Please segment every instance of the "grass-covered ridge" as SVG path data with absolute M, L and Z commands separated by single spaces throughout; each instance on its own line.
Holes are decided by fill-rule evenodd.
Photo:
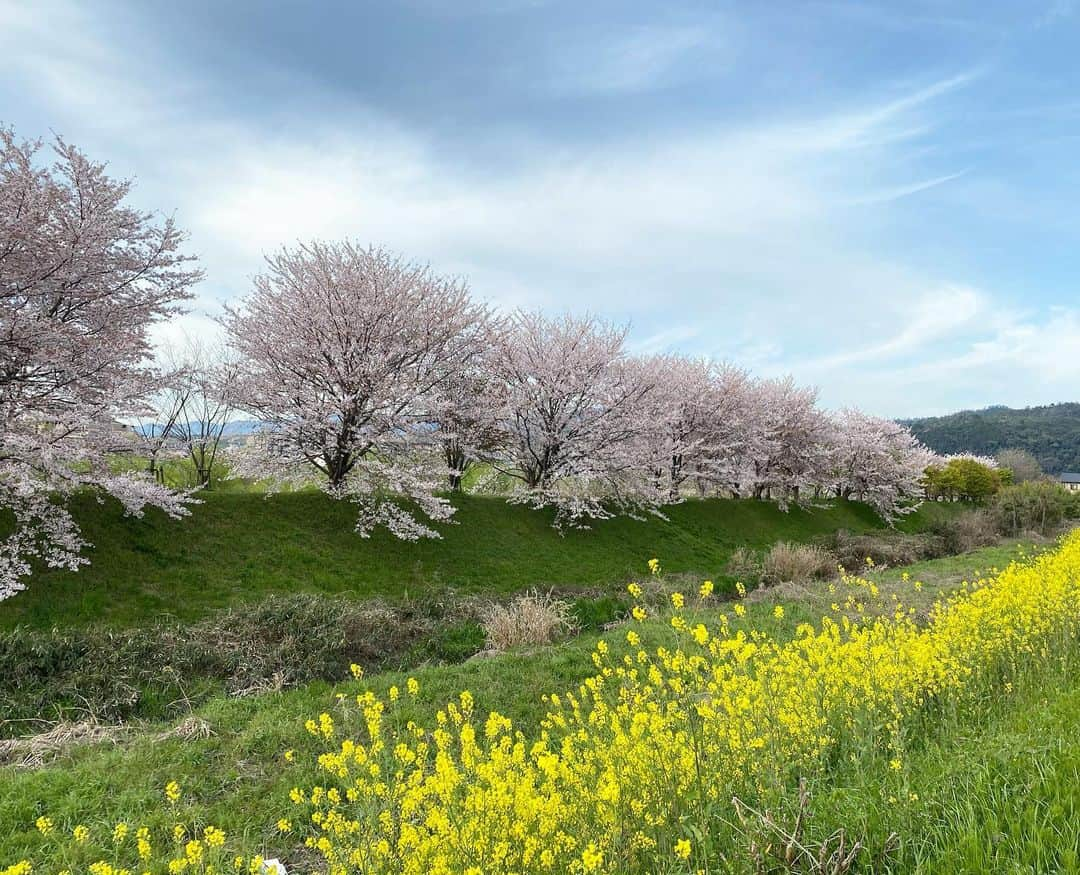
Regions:
M 35 573 L 26 591 L 0 604 L 0 629 L 21 625 L 70 628 L 101 621 L 116 627 L 141 624 L 163 613 L 191 621 L 225 607 L 276 593 L 311 591 L 355 598 L 423 596 L 446 589 L 495 595 L 531 587 L 580 587 L 626 582 L 651 556 L 663 556 L 667 569 L 722 580 L 725 563 L 736 546 L 765 547 L 778 540 L 809 541 L 842 528 L 857 532 L 885 527 L 866 506 L 838 501 L 827 507 L 782 511 L 773 503 L 748 500 L 690 501 L 664 509 L 668 520 L 619 518 L 596 523 L 591 530 L 556 532 L 549 515 L 493 497 L 458 496 L 456 524 L 440 526 L 442 539 L 405 543 L 382 531 L 365 540 L 354 533 L 355 511 L 348 502 L 334 501 L 315 491 L 265 496 L 257 492 L 223 489 L 205 492 L 190 517 L 177 521 L 151 510 L 141 519 L 125 517 L 116 501 L 97 502 L 91 495 L 77 497 L 73 511 L 92 547 L 86 554 L 92 563 L 75 573 L 45 569 Z M 912 531 L 955 508 L 927 504 L 901 524 Z

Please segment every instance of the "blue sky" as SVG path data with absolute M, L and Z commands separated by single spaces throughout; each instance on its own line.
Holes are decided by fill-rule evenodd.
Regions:
M 1062 0 L 1031 3 L 664 3 L 491 0 L 408 0 L 399 3 L 151 2 L 0 2 L 0 119 L 26 137 L 57 131 L 138 184 L 134 197 L 144 207 L 175 213 L 208 271 L 192 313 L 160 336 L 213 331 L 220 304 L 245 293 L 263 253 L 297 239 L 350 237 L 391 247 L 442 271 L 467 275 L 477 295 L 501 306 L 585 310 L 629 324 L 635 351 L 679 350 L 731 360 L 765 376 L 787 372 L 820 387 L 823 402 L 898 417 L 994 404 L 1036 404 L 1080 398 L 1080 55 L 1080 8 Z

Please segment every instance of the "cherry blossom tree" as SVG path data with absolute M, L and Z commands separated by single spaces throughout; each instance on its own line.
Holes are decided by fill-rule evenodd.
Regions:
M 14 524 L 10 535 L 0 543 L 0 600 L 21 589 L 34 561 L 74 570 L 87 561 L 81 551 L 86 544 L 64 503 L 64 497 L 84 487 L 117 497 L 128 513 L 139 515 L 150 504 L 176 517 L 184 513 L 183 497 L 168 491 L 145 473 L 116 473 L 110 470 L 109 455 L 121 434 L 132 435 L 118 424 L 144 410 L 147 399 L 159 387 L 149 361 L 148 328 L 175 313 L 200 275 L 180 249 L 184 237 L 171 218 L 160 219 L 126 205 L 131 183 L 110 178 L 104 167 L 58 137 L 52 145 L 55 160 L 50 166 L 38 160 L 41 142 L 19 142 L 11 129 L 0 128 L 0 504 Z
M 836 493 L 839 497 L 851 498 L 868 503 L 886 520 L 913 511 L 922 493 L 924 472 L 934 459 L 934 454 L 920 443 L 907 428 L 893 421 L 869 415 L 854 409 L 844 409 L 834 420 L 835 427 L 832 457 Z
M 435 494 L 445 477 L 430 419 L 439 386 L 465 373 L 480 350 L 488 310 L 471 301 L 465 281 L 442 277 L 385 251 L 351 244 L 314 242 L 284 249 L 267 258 L 266 270 L 254 280 L 255 290 L 223 319 L 230 343 L 239 356 L 238 404 L 265 424 L 246 449 L 234 457 L 234 474 L 280 483 L 317 479 L 329 494 L 353 500 L 360 508 L 357 530 L 366 537 L 374 527 L 384 526 L 403 539 L 439 536 L 402 503 L 409 499 L 429 520 L 447 520 L 454 511 L 448 500 Z
M 480 354 L 462 371 L 445 376 L 437 385 L 430 406 L 432 425 L 446 465 L 449 489 L 455 492 L 462 491 L 464 477 L 477 462 L 498 450 L 503 440 L 500 416 L 505 400 L 502 388 L 488 366 L 486 354 L 498 340 L 498 325 L 493 322 L 482 341 Z
M 648 478 L 650 467 L 645 401 L 653 387 L 643 377 L 643 369 L 630 363 L 623 348 L 626 332 L 592 317 L 554 316 L 519 311 L 497 345 L 491 363 L 500 394 L 503 436 L 497 450 L 485 456 L 494 469 L 520 482 L 511 499 L 538 507 L 555 507 L 557 526 L 585 527 L 588 519 L 607 518 L 616 509 L 631 513 L 656 507 L 658 497 Z
M 749 402 L 754 412 L 746 441 L 748 457 L 744 470 L 745 488 L 756 498 L 772 498 L 785 505 L 790 501 L 800 502 L 805 496 L 805 489 L 816 487 L 826 479 L 828 470 L 831 425 L 827 416 L 817 406 L 817 389 L 798 386 L 791 377 L 755 381 L 750 390 Z
M 138 442 L 138 453 L 147 459 L 147 472 L 158 482 L 164 484 L 164 470 L 162 466 L 162 457 L 171 453 L 176 447 L 175 433 L 178 421 L 184 412 L 190 390 L 190 380 L 184 370 L 171 366 L 160 371 L 157 381 L 158 389 L 147 402 L 146 406 L 136 414 L 133 430 Z
M 740 478 L 741 459 L 747 454 L 750 416 L 747 393 L 748 378 L 744 372 L 729 365 L 677 355 L 662 355 L 643 359 L 644 381 L 654 387 L 646 403 L 650 427 L 649 432 L 656 487 L 664 502 L 678 501 L 686 483 L 693 479 L 702 495 L 710 488 L 732 488 Z

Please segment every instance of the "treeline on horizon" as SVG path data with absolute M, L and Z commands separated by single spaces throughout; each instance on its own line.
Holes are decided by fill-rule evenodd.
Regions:
M 925 445 L 939 454 L 969 452 L 980 455 L 992 456 L 1006 449 L 1023 449 L 1035 456 L 1044 471 L 1051 475 L 1080 471 L 1080 402 L 1065 402 L 1050 405 L 1016 408 L 993 406 L 979 410 L 966 410 L 942 416 L 917 418 L 901 421 Z

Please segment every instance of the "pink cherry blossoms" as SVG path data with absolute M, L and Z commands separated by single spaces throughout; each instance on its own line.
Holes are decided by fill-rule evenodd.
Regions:
M 152 505 L 180 517 L 193 497 L 165 488 L 159 462 L 169 453 L 190 459 L 200 486 L 210 485 L 224 431 L 235 413 L 259 423 L 242 445 L 228 448 L 230 474 L 277 486 L 317 483 L 329 495 L 354 502 L 361 536 L 381 527 L 404 539 L 439 536 L 434 524 L 449 522 L 455 509 L 446 492 L 476 489 L 553 512 L 556 527 L 580 527 L 619 513 L 640 517 L 691 496 L 751 497 L 790 505 L 834 496 L 867 502 L 888 519 L 908 511 L 919 501 L 931 455 L 903 426 L 849 409 L 833 415 L 819 407 L 816 390 L 786 378 L 761 380 L 730 364 L 678 355 L 634 356 L 626 348 L 627 329 L 595 317 L 520 311 L 503 317 L 472 298 L 466 280 L 446 276 L 382 249 L 345 241 L 298 244 L 269 255 L 249 294 L 223 315 L 226 348 L 212 356 L 196 341 L 183 361 L 155 371 L 147 330 L 174 315 L 202 274 L 180 250 L 184 236 L 172 222 L 125 206 L 130 187 L 58 137 L 49 167 L 41 159 L 41 144 L 19 142 L 11 130 L 0 128 L 0 504 L 10 521 L 0 545 L 0 600 L 18 591 L 35 564 L 75 569 L 85 562 L 84 541 L 65 501 L 77 489 L 113 496 L 133 515 Z M 146 458 L 145 470 L 118 473 L 117 454 L 135 452 Z
M 233 460 L 234 474 L 277 483 L 306 482 L 314 476 L 329 494 L 356 502 L 359 511 L 357 530 L 364 535 L 382 525 L 404 539 L 437 536 L 413 508 L 432 521 L 448 520 L 454 507 L 436 492 L 446 484 L 432 420 L 439 394 L 465 377 L 482 350 L 488 317 L 486 308 L 471 301 L 464 281 L 440 276 L 379 249 L 315 242 L 271 255 L 251 294 L 225 317 L 225 328 L 241 363 L 237 385 L 238 405 L 258 417 L 265 426 Z
M 11 130 L 0 128 L 0 500 L 15 524 L 0 545 L 0 600 L 20 589 L 34 562 L 74 569 L 86 561 L 80 551 L 86 545 L 62 501 L 78 489 L 94 489 L 120 499 L 128 513 L 139 514 L 150 504 L 176 517 L 184 513 L 183 496 L 172 493 L 144 474 L 112 472 L 110 452 L 129 446 L 130 433 L 118 423 L 137 414 L 156 387 L 157 377 L 146 365 L 150 351 L 146 330 L 155 322 L 173 315 L 200 274 L 179 250 L 184 237 L 170 218 L 160 220 L 124 205 L 131 184 L 109 178 L 104 168 L 58 137 L 53 144 L 54 164 L 43 166 L 40 142 L 19 142 Z

